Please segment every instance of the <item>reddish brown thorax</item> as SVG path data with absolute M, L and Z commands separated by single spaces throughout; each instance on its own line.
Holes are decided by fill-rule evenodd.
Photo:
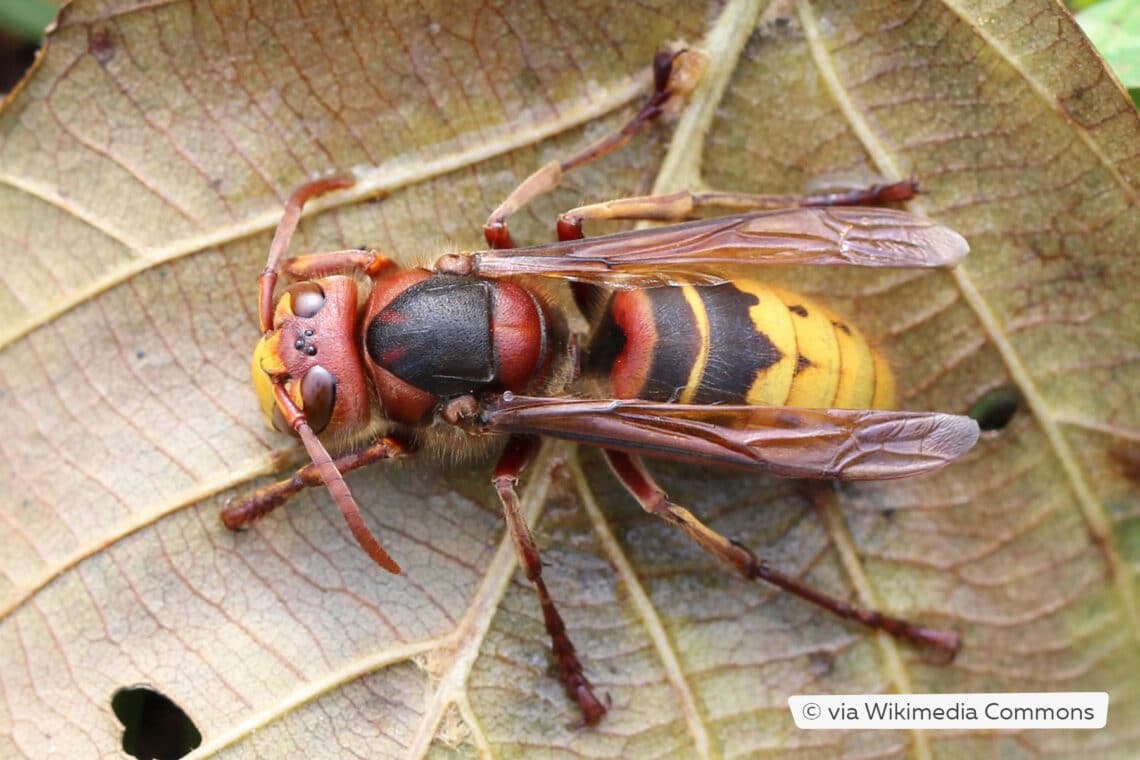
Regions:
M 376 282 L 366 306 L 361 337 L 363 350 L 371 360 L 367 365 L 386 415 L 391 419 L 408 424 L 423 424 L 442 399 L 484 392 L 524 391 L 543 381 L 551 361 L 552 325 L 546 309 L 535 294 L 512 282 L 436 273 L 414 268 Z

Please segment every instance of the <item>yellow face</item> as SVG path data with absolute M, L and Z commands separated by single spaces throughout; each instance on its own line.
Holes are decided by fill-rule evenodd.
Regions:
M 279 355 L 280 332 L 275 332 L 263 337 L 258 341 L 252 357 L 251 374 L 252 383 L 267 425 L 275 429 L 274 414 L 276 406 L 271 375 L 285 372 L 285 366 Z

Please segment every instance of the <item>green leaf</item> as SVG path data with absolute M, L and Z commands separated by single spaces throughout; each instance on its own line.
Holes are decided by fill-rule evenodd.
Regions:
M 1106 0 L 1079 12 L 1077 19 L 1082 28 L 1130 93 L 1134 102 L 1137 102 L 1137 91 L 1140 87 L 1140 8 L 1134 0 Z
M 55 17 L 58 9 L 56 4 L 47 0 L 0 0 L 0 28 L 30 40 L 41 40 L 45 30 Z

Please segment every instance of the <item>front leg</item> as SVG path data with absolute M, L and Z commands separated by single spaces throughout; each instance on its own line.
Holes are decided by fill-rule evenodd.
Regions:
M 310 463 L 297 470 L 291 478 L 287 478 L 263 487 L 236 500 L 222 510 L 221 517 L 225 526 L 231 530 L 241 530 L 284 504 L 292 497 L 305 488 L 325 485 L 317 465 Z M 393 437 L 384 437 L 364 449 L 343 455 L 333 460 L 333 464 L 342 475 L 380 460 L 405 458 L 411 451 L 410 444 Z
M 346 250 L 312 253 L 294 257 L 285 263 L 283 270 L 293 280 L 306 280 L 341 271 L 355 270 L 370 278 L 378 277 L 381 273 L 396 266 L 392 260 L 371 249 L 352 249 Z
M 344 189 L 355 185 L 355 180 L 351 177 L 344 176 L 321 179 L 309 182 L 297 188 L 287 202 L 271 243 L 266 265 L 259 279 L 259 315 L 260 327 L 263 334 L 273 328 L 274 304 L 273 297 L 281 262 L 299 222 L 300 216 L 305 205 L 311 199 L 338 189 Z
M 516 489 L 520 474 L 534 457 L 539 445 L 539 439 L 527 436 L 512 436 L 495 468 L 492 481 L 502 503 L 507 527 L 515 547 L 520 565 L 537 592 L 546 629 L 551 639 L 553 654 L 558 664 L 560 677 L 570 696 L 577 701 L 586 725 L 593 725 L 599 722 L 607 710 L 594 693 L 561 618 L 542 578 L 542 561 L 536 544 L 521 511 Z

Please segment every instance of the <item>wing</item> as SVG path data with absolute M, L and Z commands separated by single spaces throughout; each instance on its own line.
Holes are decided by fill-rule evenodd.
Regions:
M 870 480 L 899 478 L 939 469 L 973 447 L 979 435 L 978 424 L 968 417 L 937 413 L 871 410 L 813 409 L 774 407 L 680 404 L 634 400 L 586 400 L 513 396 L 508 394 L 483 406 L 480 420 L 485 431 L 545 435 L 642 455 L 764 471 L 786 477 L 850 480 Z
M 902 211 L 874 207 L 828 208 L 802 207 L 699 220 L 687 223 L 531 247 L 473 253 L 475 273 L 490 276 L 533 274 L 559 277 L 619 287 L 636 287 L 683 282 L 716 282 L 725 279 L 717 274 L 718 265 L 807 264 L 882 267 L 945 267 L 960 261 L 970 250 L 964 238 L 949 228 Z

